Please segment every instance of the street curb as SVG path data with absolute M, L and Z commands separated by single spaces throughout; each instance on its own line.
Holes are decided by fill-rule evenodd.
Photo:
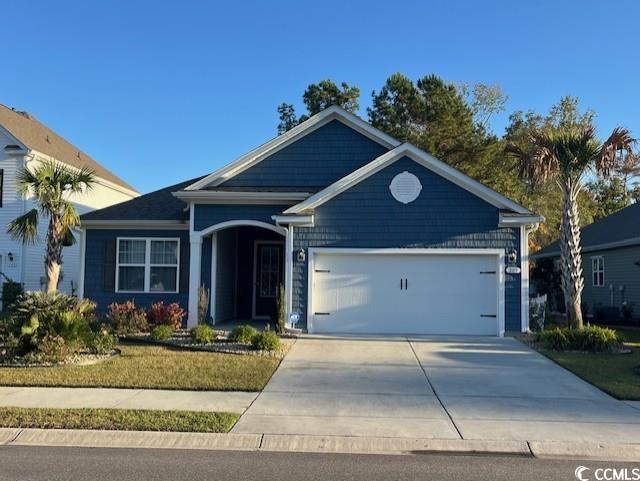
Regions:
M 528 443 L 535 457 L 544 458 L 585 459 L 603 461 L 640 461 L 640 444 L 633 444 L 589 443 L 579 442 L 575 443 L 561 442 L 550 442 L 532 441 Z
M 640 444 L 624 444 L 491 440 L 468 440 L 366 437 L 287 435 L 263 434 L 237 434 L 126 431 L 47 429 L 24 429 L 0 428 L 0 445 L 11 446 L 87 447 L 98 448 L 143 448 L 166 449 L 223 450 L 322 453 L 414 455 L 425 454 L 493 455 L 504 456 L 525 456 L 543 458 L 560 458 L 607 461 L 640 461 Z

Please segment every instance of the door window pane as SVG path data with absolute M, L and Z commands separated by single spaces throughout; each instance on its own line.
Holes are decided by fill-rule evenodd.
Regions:
M 280 250 L 278 246 L 263 246 L 260 250 L 260 296 L 267 298 L 275 298 L 277 294 L 279 278 Z
M 119 266 L 118 285 L 118 290 L 125 291 L 144 291 L 144 276 L 145 270 L 144 266 L 138 267 Z

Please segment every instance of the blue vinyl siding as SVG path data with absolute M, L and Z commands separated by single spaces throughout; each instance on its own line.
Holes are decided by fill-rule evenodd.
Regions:
M 446 248 L 499 248 L 519 250 L 519 229 L 498 227 L 499 210 L 472 194 L 405 157 L 319 207 L 315 210 L 315 228 L 295 228 L 294 250 L 312 247 L 415 248 L 437 247 Z M 391 196 L 389 185 L 394 176 L 404 171 L 409 171 L 418 177 L 422 185 L 421 194 L 416 201 L 406 205 L 398 202 Z M 505 297 L 506 307 L 506 330 L 520 331 L 520 275 L 506 275 Z M 307 277 L 307 264 L 296 261 L 294 263 L 293 288 L 293 308 L 302 314 L 302 319 L 306 321 Z
M 633 307 L 633 314 L 634 318 L 640 318 L 640 266 L 635 264 L 640 260 L 640 246 L 627 247 L 583 253 L 583 266 L 585 282 L 585 287 L 583 293 L 583 300 L 592 314 L 598 306 L 613 306 L 620 307 L 624 301 Z M 602 256 L 604 260 L 604 287 L 593 286 L 592 275 L 592 262 L 591 257 Z
M 183 254 L 189 243 L 189 234 L 187 230 L 140 230 L 122 229 L 118 230 L 96 229 L 87 229 L 86 234 L 85 274 L 84 297 L 97 302 L 99 311 L 104 312 L 110 303 L 134 300 L 136 304 L 142 307 L 147 307 L 154 302 L 161 301 L 167 303 L 178 302 L 186 310 L 188 306 L 188 285 L 183 285 L 186 277 L 188 284 L 189 256 Z M 105 259 L 107 241 L 115 242 L 117 237 L 139 237 L 143 238 L 164 237 L 175 237 L 180 239 L 181 246 L 180 267 L 181 274 L 180 278 L 179 293 L 116 293 L 114 289 L 104 289 L 105 268 L 115 268 L 115 258 L 110 260 Z
M 200 204 L 195 206 L 194 221 L 194 230 L 200 231 L 219 223 L 234 220 L 253 220 L 275 225 L 271 217 L 287 209 L 291 204 L 270 205 L 224 204 Z
M 261 161 L 257 164 L 223 183 L 223 187 L 314 187 L 321 188 L 329 185 L 388 151 L 385 147 L 338 121 L 334 120 L 310 133 L 288 146 Z

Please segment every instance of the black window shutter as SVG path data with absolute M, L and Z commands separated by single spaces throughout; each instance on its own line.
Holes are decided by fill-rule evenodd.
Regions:
M 115 279 L 116 257 L 116 238 L 110 238 L 105 241 L 104 246 L 103 275 L 103 286 L 106 292 L 115 292 Z
M 183 239 L 180 242 L 180 266 L 179 289 L 179 293 L 189 293 L 189 288 L 190 252 L 190 246 L 188 242 Z

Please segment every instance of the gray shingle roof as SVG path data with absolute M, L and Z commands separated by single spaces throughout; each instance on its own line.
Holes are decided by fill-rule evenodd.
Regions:
M 90 212 L 81 216 L 81 221 L 110 220 L 117 220 L 130 221 L 140 220 L 187 221 L 189 216 L 189 212 L 185 210 L 186 204 L 172 195 L 173 192 L 183 189 L 189 185 L 199 180 L 204 177 L 200 177 L 189 180 L 152 192 L 145 194 L 133 199 L 101 209 Z
M 582 231 L 581 243 L 583 250 L 594 250 L 602 248 L 613 247 L 617 245 L 625 245 L 640 244 L 640 203 L 635 203 L 615 213 L 597 221 L 583 228 Z M 559 255 L 560 251 L 558 241 L 556 241 L 535 253 L 532 257 L 546 257 Z
M 135 188 L 97 162 L 97 161 L 57 134 L 30 114 L 12 109 L 0 103 L 0 125 L 29 149 L 45 154 L 73 167 L 80 168 L 85 167 L 91 169 L 99 177 L 136 192 Z

